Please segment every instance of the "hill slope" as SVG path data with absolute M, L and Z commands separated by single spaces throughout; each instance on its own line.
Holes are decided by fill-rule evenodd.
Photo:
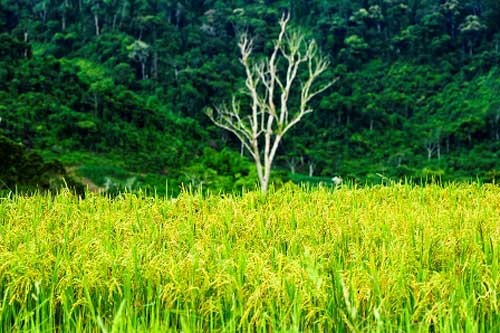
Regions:
M 276 32 L 276 22 L 283 11 L 291 11 L 295 26 L 317 41 L 324 53 L 331 57 L 332 65 L 327 76 L 340 78 L 337 84 L 316 101 L 314 113 L 303 121 L 285 140 L 279 154 L 278 169 L 327 177 L 339 174 L 362 181 L 379 181 L 378 173 L 393 178 L 439 176 L 449 180 L 476 176 L 490 181 L 498 177 L 500 142 L 500 7 L 496 1 L 355 1 L 268 1 L 264 3 L 243 1 L 101 1 L 46 0 L 26 1 L 5 0 L 0 3 L 0 128 L 5 135 L 50 159 L 59 158 L 67 165 L 84 166 L 88 176 L 118 174 L 113 180 L 118 187 L 132 177 L 141 178 L 135 185 L 161 186 L 168 178 L 176 188 L 179 183 L 204 184 L 215 189 L 229 190 L 254 183 L 254 172 L 248 158 L 239 156 L 239 144 L 234 137 L 215 128 L 203 113 L 205 107 L 227 101 L 243 84 L 243 72 L 238 60 L 236 45 L 238 35 L 245 30 L 255 37 L 256 53 L 268 53 Z M 286 172 L 281 172 L 281 179 L 287 179 Z

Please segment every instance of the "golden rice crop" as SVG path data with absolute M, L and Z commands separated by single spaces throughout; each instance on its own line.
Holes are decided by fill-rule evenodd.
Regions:
M 176 199 L 153 198 L 132 194 L 111 198 L 90 194 L 83 200 L 65 192 L 55 196 L 34 195 L 0 199 L 0 332 L 88 332 L 245 331 L 426 332 L 487 332 L 500 331 L 500 187 L 492 185 L 462 184 L 444 186 L 395 185 L 384 187 L 306 190 L 290 185 L 264 196 L 258 192 L 223 196 L 184 193 Z

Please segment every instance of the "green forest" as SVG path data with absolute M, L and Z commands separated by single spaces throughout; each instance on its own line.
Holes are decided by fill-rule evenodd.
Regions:
M 330 182 L 334 175 L 360 185 L 408 179 L 417 182 L 428 180 L 496 182 L 500 173 L 500 2 L 496 0 L 295 0 L 288 1 L 249 0 L 0 0 L 0 190 L 37 187 L 50 188 L 64 184 L 98 190 L 115 191 L 143 189 L 174 194 L 182 187 L 199 186 L 215 192 L 237 191 L 257 185 L 257 175 L 254 162 L 235 135 L 215 125 L 207 115 L 207 110 L 228 102 L 245 88 L 245 71 L 240 60 L 238 42 L 243 32 L 253 37 L 253 55 L 264 57 L 272 52 L 283 13 L 290 13 L 290 27 L 310 40 L 314 40 L 330 64 L 321 79 L 337 81 L 310 102 L 311 112 L 283 137 L 273 165 L 272 182 L 278 185 L 289 181 L 314 183 Z M 298 103 L 299 96 L 291 95 L 289 103 Z

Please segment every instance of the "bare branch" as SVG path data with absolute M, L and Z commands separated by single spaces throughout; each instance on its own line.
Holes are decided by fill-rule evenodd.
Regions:
M 254 159 L 262 191 L 266 192 L 270 175 L 271 167 L 284 134 L 291 128 L 303 119 L 305 115 L 314 111 L 308 105 L 311 100 L 334 84 L 336 80 L 323 84 L 315 85 L 316 80 L 328 69 L 329 61 L 320 55 L 315 41 L 306 42 L 303 34 L 296 32 L 288 33 L 288 25 L 290 18 L 290 14 L 283 14 L 279 22 L 280 30 L 271 53 L 265 61 L 257 62 L 252 62 L 253 42 L 246 34 L 242 34 L 238 44 L 241 56 L 240 61 L 244 68 L 246 77 L 245 84 L 245 94 L 249 95 L 250 103 L 246 110 L 241 110 L 241 104 L 233 98 L 230 106 L 221 106 L 215 108 L 216 117 L 213 110 L 206 113 L 216 125 L 231 132 L 238 138 Z M 295 91 L 298 86 L 299 105 L 291 108 L 288 101 Z M 299 79 L 299 71 L 304 72 L 306 77 L 302 83 Z

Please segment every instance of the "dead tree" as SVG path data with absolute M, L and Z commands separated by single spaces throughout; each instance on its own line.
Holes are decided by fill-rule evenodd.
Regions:
M 253 49 L 253 41 L 246 34 L 242 35 L 238 44 L 241 55 L 240 60 L 245 69 L 246 77 L 244 93 L 249 96 L 249 103 L 248 107 L 241 108 L 242 103 L 234 97 L 230 105 L 223 105 L 207 110 L 207 114 L 216 125 L 233 133 L 239 140 L 252 157 L 255 163 L 259 180 L 261 191 L 267 192 L 270 178 L 271 168 L 278 148 L 283 136 L 307 114 L 313 112 L 308 103 L 316 96 L 331 86 L 336 80 L 317 85 L 313 85 L 329 65 L 329 61 L 319 53 L 317 45 L 314 41 L 306 41 L 304 35 L 298 32 L 287 32 L 287 25 L 290 18 L 289 14 L 282 16 L 279 22 L 280 31 L 271 54 L 263 60 L 255 62 L 250 60 Z M 289 105 L 291 94 L 297 94 L 298 99 L 297 105 Z M 305 74 L 303 80 L 298 79 L 299 74 Z

